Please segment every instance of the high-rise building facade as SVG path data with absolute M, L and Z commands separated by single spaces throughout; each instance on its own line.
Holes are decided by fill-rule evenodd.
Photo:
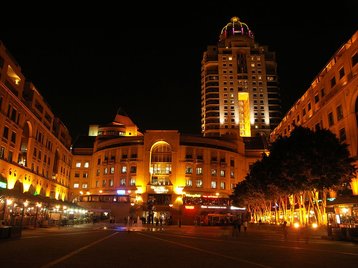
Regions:
M 260 134 L 268 135 L 277 126 L 281 119 L 281 103 L 278 83 L 277 66 L 274 52 L 270 52 L 267 47 L 259 45 L 254 39 L 254 34 L 245 23 L 241 22 L 239 18 L 233 17 L 221 30 L 218 43 L 214 45 L 210 45 L 204 53 L 201 65 L 201 128 L 204 136 L 221 136 L 227 134 L 238 134 L 243 137 L 248 137 Z

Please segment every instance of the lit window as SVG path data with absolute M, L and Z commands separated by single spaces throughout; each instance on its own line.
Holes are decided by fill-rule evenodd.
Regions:
M 109 182 L 109 186 L 112 187 L 113 187 L 114 183 L 113 179 L 110 179 Z
M 107 166 L 104 170 L 104 173 L 105 175 L 108 174 L 108 170 Z
M 84 168 L 88 168 L 89 166 L 89 162 L 85 162 L 84 164 Z
M 226 185 L 225 186 L 225 182 L 220 182 L 220 189 L 224 190 Z
M 82 188 L 85 189 L 89 188 L 88 187 L 88 185 L 89 184 L 86 183 L 82 184 Z
M 75 188 L 79 188 L 79 183 L 74 183 L 73 187 Z
M 203 187 L 203 181 L 201 180 L 196 180 L 196 187 L 201 188 Z
M 121 173 L 126 173 L 127 171 L 127 166 L 122 166 Z
M 120 186 L 125 186 L 126 184 L 126 179 L 125 178 L 121 178 L 120 181 Z
M 192 180 L 191 179 L 187 179 L 186 182 L 186 186 L 191 187 L 192 187 Z
M 211 187 L 212 189 L 216 189 L 217 185 L 217 182 L 215 181 L 211 181 Z
M 80 168 L 81 166 L 81 162 L 77 162 L 76 164 L 76 168 Z
M 221 170 L 220 172 L 220 176 L 223 177 L 225 177 L 225 170 Z
M 196 170 L 196 174 L 198 175 L 202 175 L 202 167 L 197 167 Z
M 114 174 L 115 169 L 116 168 L 112 167 L 110 169 L 110 174 Z
M 130 180 L 130 184 L 131 186 L 135 186 L 136 184 L 136 178 L 131 178 Z

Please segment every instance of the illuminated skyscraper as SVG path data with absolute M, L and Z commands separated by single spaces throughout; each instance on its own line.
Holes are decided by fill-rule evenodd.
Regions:
M 255 42 L 253 33 L 245 23 L 241 22 L 238 17 L 233 17 L 230 22 L 222 28 L 217 45 L 209 45 L 204 53 L 201 66 L 201 124 L 203 136 L 218 136 L 236 133 L 243 137 L 249 137 L 258 134 L 268 135 L 278 124 L 281 118 L 281 103 L 278 82 L 276 61 L 274 52 L 270 52 L 267 47 L 262 46 Z

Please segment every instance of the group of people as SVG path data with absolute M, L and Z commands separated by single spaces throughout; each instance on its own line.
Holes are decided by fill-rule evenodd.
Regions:
M 247 231 L 248 221 L 245 219 L 240 218 L 242 217 L 235 217 L 232 222 L 233 228 L 232 236 L 234 237 L 238 237 L 238 236 L 241 231 L 241 226 L 243 226 L 244 233 L 245 232 Z

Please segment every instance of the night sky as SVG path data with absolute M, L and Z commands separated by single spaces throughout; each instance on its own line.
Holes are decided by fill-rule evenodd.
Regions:
M 118 108 L 122 108 L 142 131 L 153 129 L 176 129 L 183 133 L 200 134 L 200 72 L 202 55 L 208 45 L 216 45 L 220 31 L 233 16 L 237 16 L 248 25 L 255 35 L 255 41 L 276 52 L 283 109 L 284 114 L 297 99 L 307 90 L 314 78 L 318 74 L 333 55 L 358 29 L 358 1 L 342 1 L 331 3 L 324 1 L 299 2 L 287 1 L 285 5 L 273 4 L 269 1 L 256 2 L 250 1 L 213 2 L 205 1 L 203 7 L 190 8 L 173 5 L 160 7 L 166 11 L 147 12 L 143 15 L 130 9 L 122 11 L 115 16 L 110 14 L 97 23 L 84 23 L 91 15 L 86 16 L 81 23 L 62 23 L 63 28 L 46 23 L 47 28 L 11 28 L 5 23 L 0 28 L 0 38 L 21 67 L 25 77 L 33 83 L 48 102 L 56 116 L 60 118 L 69 129 L 73 139 L 80 135 L 87 135 L 89 124 L 106 123 L 112 122 Z

